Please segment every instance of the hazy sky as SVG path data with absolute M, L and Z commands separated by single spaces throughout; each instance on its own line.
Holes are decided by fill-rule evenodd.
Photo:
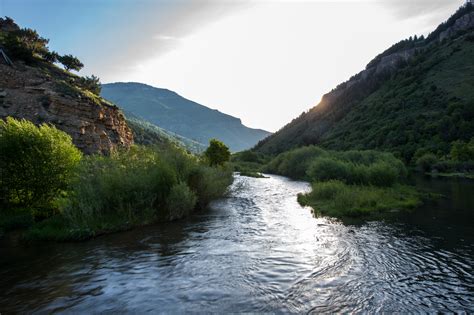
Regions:
M 119 81 L 135 81 L 173 90 L 185 97 L 207 106 L 238 117 L 248 126 L 275 131 L 300 114 L 318 103 L 322 95 L 364 68 L 371 59 L 394 43 L 411 35 L 426 34 L 451 15 L 465 1 L 461 0 L 407 0 L 245 1 L 226 1 L 90 0 L 0 0 L 0 16 L 11 16 L 22 26 L 37 29 L 39 33 L 50 40 L 50 48 L 61 53 L 73 53 L 86 65 L 81 74 L 97 74 L 104 83 Z

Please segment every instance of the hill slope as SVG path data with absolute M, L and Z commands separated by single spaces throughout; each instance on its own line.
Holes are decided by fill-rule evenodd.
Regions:
M 474 134 L 474 13 L 471 4 L 463 7 L 446 22 L 442 24 L 426 38 L 413 38 L 399 42 L 377 57 L 368 64 L 367 68 L 323 97 L 318 105 L 294 120 L 276 133 L 259 143 L 254 150 L 266 153 L 279 153 L 295 147 L 312 144 L 316 144 L 333 149 L 378 149 L 392 151 L 409 162 L 418 149 L 426 149 L 432 152 L 448 153 L 451 142 L 458 140 L 469 140 Z
M 207 148 L 203 144 L 167 131 L 131 113 L 125 112 L 127 124 L 131 129 L 133 133 L 135 143 L 143 145 L 163 145 L 171 142 L 188 150 L 194 153 L 202 153 Z
M 185 98 L 170 90 L 162 89 L 139 83 L 113 83 L 102 85 L 102 96 L 118 105 L 125 110 L 143 118 L 152 123 L 164 129 L 206 145 L 211 138 L 217 138 L 223 141 L 235 152 L 249 148 L 271 133 L 263 130 L 249 128 L 243 125 L 239 119 L 208 108 Z
M 124 115 L 119 108 L 103 99 L 86 88 L 84 84 L 84 78 L 61 69 L 53 63 L 32 50 L 30 46 L 22 47 L 19 43 L 28 42 L 36 48 L 40 47 L 45 56 L 50 53 L 45 45 L 48 41 L 40 37 L 34 30 L 22 29 L 10 18 L 0 18 L 0 51 L 4 53 L 0 55 L 0 120 L 9 116 L 19 119 L 27 119 L 36 124 L 49 123 L 70 135 L 74 144 L 85 153 L 107 153 L 118 148 L 129 148 L 133 143 L 133 135 L 126 123 Z

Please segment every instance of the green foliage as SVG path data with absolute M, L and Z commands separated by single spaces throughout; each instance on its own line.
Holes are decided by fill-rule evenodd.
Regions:
M 84 66 L 80 60 L 76 57 L 70 54 L 68 54 L 66 55 L 60 56 L 57 58 L 60 63 L 62 64 L 67 71 L 74 70 L 78 71 L 82 69 Z
M 474 135 L 474 79 L 474 66 L 471 59 L 474 54 L 474 42 L 468 39 L 473 35 L 474 30 L 470 30 L 465 34 L 456 34 L 444 42 L 433 41 L 428 45 L 426 40 L 415 39 L 403 41 L 382 54 L 381 57 L 394 53 L 402 52 L 406 49 L 417 48 L 416 52 L 411 59 L 386 73 L 371 74 L 364 80 L 361 73 L 355 76 L 352 81 L 341 84 L 331 96 L 324 98 L 320 104 L 294 120 L 279 131 L 261 142 L 254 150 L 258 152 L 276 154 L 298 147 L 316 144 L 324 148 L 341 151 L 352 149 L 366 150 L 371 149 L 391 152 L 408 164 L 414 165 L 423 154 L 414 155 L 420 149 L 433 153 L 439 158 L 450 154 L 451 143 L 459 140 L 467 143 Z M 431 37 L 438 35 L 462 15 L 472 11 L 472 7 L 460 9 L 450 20 L 435 31 Z M 382 58 L 376 58 L 371 66 L 377 63 Z
M 227 190 L 227 187 L 233 182 L 232 171 L 230 168 L 220 168 L 199 166 L 192 169 L 188 178 L 188 184 L 192 191 L 196 193 L 198 197 L 197 208 L 203 209 L 213 200 L 223 196 Z
M 420 196 L 414 188 L 408 186 L 396 185 L 392 187 L 381 187 L 367 186 L 349 185 L 337 180 L 332 180 L 324 182 L 314 182 L 311 193 L 298 195 L 298 201 L 303 205 L 310 206 L 318 213 L 335 217 L 353 217 L 364 216 L 383 211 L 401 209 L 414 208 L 420 204 Z
M 26 120 L 18 120 L 8 117 L 6 121 L 0 120 L 0 170 L 2 175 L 0 179 L 0 201 L 5 208 L 26 207 L 41 209 L 50 209 L 57 198 L 66 188 L 75 168 L 81 159 L 81 153 L 73 144 L 70 136 L 52 126 L 44 124 L 38 127 Z M 46 216 L 51 213 L 38 213 L 39 216 Z
M 181 218 L 189 214 L 195 208 L 197 201 L 197 197 L 195 193 L 188 187 L 186 183 L 182 182 L 177 184 L 172 187 L 167 201 L 167 207 L 169 212 L 168 219 L 171 220 Z
M 281 154 L 276 157 L 269 162 L 263 169 L 264 172 L 274 173 L 286 176 L 293 178 L 302 179 L 306 179 L 306 173 L 308 169 L 311 162 L 317 157 L 325 157 L 328 153 L 320 148 L 313 146 L 308 146 L 295 149 Z
M 127 152 L 114 153 L 110 157 L 94 156 L 85 158 L 80 170 L 78 178 L 72 183 L 70 197 L 65 201 L 64 214 L 72 226 L 79 227 L 86 226 L 95 229 L 107 229 L 102 223 L 109 221 L 119 220 L 131 225 L 139 222 L 144 223 L 157 219 L 165 219 L 166 211 L 166 200 L 172 187 L 178 182 L 171 167 L 161 161 L 157 152 L 150 149 L 136 147 Z
M 464 142 L 459 140 L 452 143 L 450 154 L 452 160 L 457 161 L 474 161 L 474 137 L 473 137 L 470 142 Z
M 280 154 L 270 161 L 263 169 L 265 172 L 274 173 L 298 179 L 305 179 L 313 181 L 325 181 L 333 179 L 337 179 L 349 184 L 373 185 L 378 186 L 390 186 L 406 177 L 407 171 L 403 163 L 391 154 L 374 151 L 358 151 L 354 150 L 342 152 L 334 151 L 327 151 L 314 146 L 308 146 L 299 148 Z
M 160 148 L 134 147 L 128 151 L 115 153 L 108 157 L 102 156 L 93 156 L 85 158 L 80 168 L 78 178 L 72 183 L 68 198 L 64 199 L 62 209 L 68 225 L 72 228 L 82 230 L 87 229 L 99 233 L 123 229 L 159 221 L 166 221 L 180 218 L 188 214 L 197 207 L 204 208 L 211 200 L 221 197 L 225 192 L 232 181 L 232 173 L 222 168 L 215 168 L 204 165 L 195 157 L 176 147 L 171 145 Z
M 231 154 L 228 147 L 222 142 L 216 139 L 211 139 L 209 143 L 209 147 L 205 150 L 204 155 L 207 159 L 208 160 L 210 165 L 212 166 L 216 166 L 223 165 L 224 163 L 229 161 L 230 159 Z
M 197 154 L 202 152 L 206 149 L 204 145 L 195 141 L 178 135 L 163 129 L 136 116 L 130 113 L 126 113 L 127 124 L 132 130 L 134 137 L 134 143 L 141 145 L 163 146 L 172 143 L 176 144 L 177 146 L 181 146 L 193 153 Z
M 80 77 L 77 82 L 77 83 L 80 87 L 89 91 L 97 95 L 100 95 L 101 89 L 100 78 L 94 75 L 90 76 Z
M 426 153 L 417 159 L 416 164 L 418 168 L 424 172 L 428 172 L 432 170 L 433 166 L 437 163 L 438 159 L 437 158 L 434 154 L 430 153 Z
M 12 58 L 17 59 L 23 60 L 27 62 L 31 62 L 35 60 L 35 56 L 49 56 L 49 52 L 47 46 L 49 40 L 41 37 L 36 31 L 28 28 L 25 28 L 17 30 L 8 32 L 5 37 L 4 42 L 6 48 L 9 54 Z

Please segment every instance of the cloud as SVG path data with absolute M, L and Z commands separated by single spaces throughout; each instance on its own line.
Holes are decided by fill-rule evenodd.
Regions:
M 85 60 L 88 67 L 84 70 L 92 69 L 106 78 L 115 76 L 119 73 L 124 73 L 147 60 L 164 54 L 178 47 L 182 38 L 198 30 L 203 27 L 250 5 L 249 1 L 196 0 L 198 1 L 139 1 L 134 16 L 132 11 L 125 19 L 122 15 L 114 18 L 124 20 L 119 27 L 107 27 L 113 32 L 105 32 L 96 38 L 95 42 L 90 44 L 96 53 L 89 55 L 90 60 Z
M 455 9 L 463 4 L 464 0 L 415 0 L 377 0 L 376 2 L 381 4 L 390 10 L 397 19 L 407 19 L 417 17 L 431 17 L 431 19 L 435 19 L 441 16 L 445 16 L 447 12 L 454 13 Z

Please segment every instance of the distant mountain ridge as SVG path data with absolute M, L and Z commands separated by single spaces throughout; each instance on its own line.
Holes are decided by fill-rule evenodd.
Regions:
M 458 140 L 467 141 L 474 136 L 474 15 L 472 3 L 468 3 L 463 6 L 449 19 L 440 25 L 426 38 L 411 37 L 396 44 L 374 58 L 365 69 L 323 96 L 319 104 L 296 118 L 277 132 L 260 142 L 254 149 L 264 153 L 276 154 L 296 147 L 314 144 L 333 149 L 377 149 L 393 152 L 409 162 L 418 149 L 446 154 L 452 142 Z
M 241 151 L 252 147 L 259 141 L 269 135 L 267 131 L 249 128 L 243 125 L 240 119 L 209 108 L 185 98 L 172 91 L 166 89 L 153 87 L 145 84 L 132 82 L 120 82 L 116 83 L 103 84 L 101 96 L 113 102 L 123 109 L 164 129 L 206 145 L 211 138 L 216 138 L 222 140 L 234 151 Z

